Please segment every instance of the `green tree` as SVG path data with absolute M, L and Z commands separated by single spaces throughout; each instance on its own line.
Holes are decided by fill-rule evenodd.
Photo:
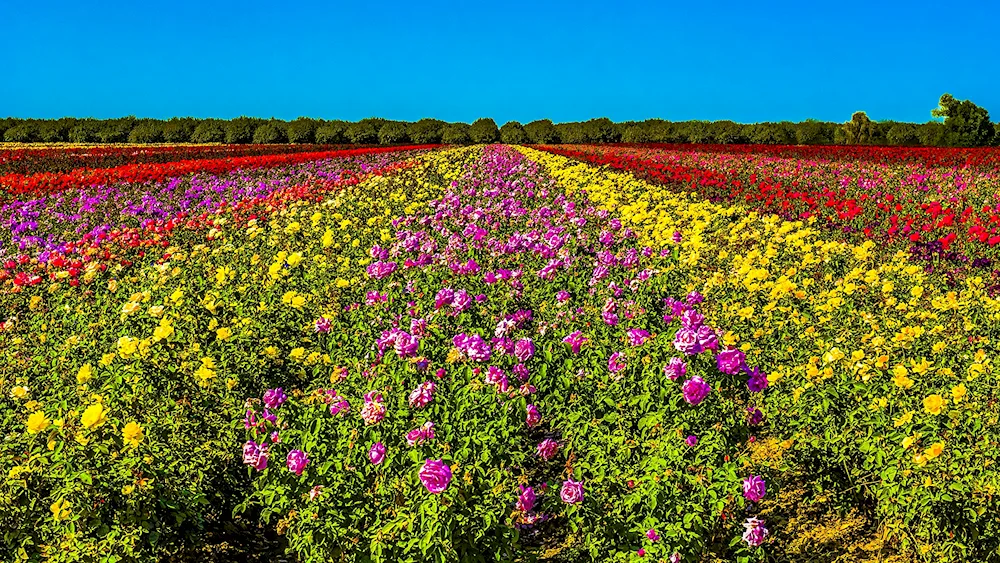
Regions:
M 315 134 L 318 124 L 315 120 L 303 117 L 299 117 L 288 124 L 286 130 L 288 142 L 298 144 L 306 144 L 315 142 Z
M 98 122 L 91 120 L 81 120 L 68 132 L 68 141 L 75 143 L 92 143 L 97 141 L 97 135 L 96 131 Z
M 469 128 L 469 135 L 473 142 L 479 144 L 496 143 L 500 138 L 500 134 L 496 124 L 492 118 L 481 118 L 474 121 Z
M 796 124 L 795 129 L 795 142 L 800 145 L 828 145 L 833 143 L 834 131 L 834 125 L 816 120 L 808 119 L 804 122 Z
M 374 144 L 378 142 L 378 132 L 372 123 L 364 121 L 351 124 L 345 129 L 345 135 L 352 144 Z
M 140 120 L 132 129 L 128 136 L 129 143 L 136 143 L 140 144 L 161 142 L 163 139 L 163 132 L 161 123 L 155 120 Z
M 946 92 L 939 100 L 939 107 L 931 111 L 933 117 L 944 118 L 944 134 L 945 142 L 950 146 L 971 147 L 988 146 L 992 141 L 996 133 L 990 120 L 988 111 L 967 100 L 958 100 Z
M 253 140 L 253 135 L 256 129 L 261 123 L 262 120 L 258 119 L 241 116 L 225 123 L 225 142 L 232 144 L 250 144 Z
M 412 142 L 418 144 L 433 144 L 441 142 L 444 127 L 447 126 L 445 122 L 438 120 L 425 118 L 409 125 L 407 129 L 407 134 Z
M 197 125 L 191 135 L 191 141 L 195 143 L 221 143 L 225 141 L 226 135 L 225 122 L 217 119 L 206 119 Z
M 347 142 L 346 131 L 347 124 L 342 121 L 334 121 L 324 123 L 317 128 L 315 135 L 316 142 L 322 144 L 342 144 Z
M 97 137 L 100 142 L 105 143 L 122 143 L 126 142 L 133 126 L 135 122 L 135 118 L 130 116 L 125 118 L 106 120 L 102 121 L 100 127 L 97 131 Z
M 644 124 L 638 123 L 631 123 L 625 130 L 622 136 L 622 141 L 626 143 L 647 143 L 651 141 L 651 136 L 648 128 Z
M 383 145 L 395 145 L 407 143 L 409 139 L 407 133 L 407 129 L 406 124 L 399 122 L 387 122 L 378 130 L 378 142 Z
M 34 124 L 27 121 L 23 121 L 6 130 L 3 138 L 5 142 L 20 143 L 25 143 L 36 142 L 38 139 L 38 132 L 37 128 Z
M 611 143 L 620 142 L 621 138 L 621 133 L 614 123 L 607 118 L 598 118 L 584 122 L 585 137 L 591 142 L 600 143 Z
M 505 144 L 525 144 L 528 142 L 528 138 L 521 124 L 516 121 L 510 121 L 506 123 L 499 129 L 500 141 Z
M 888 123 L 888 128 L 885 134 L 885 139 L 887 144 L 895 146 L 913 146 L 919 144 L 919 139 L 917 133 L 917 126 L 910 123 L 900 123 Z
M 443 131 L 442 142 L 446 144 L 462 145 L 471 143 L 471 138 L 469 135 L 469 125 L 462 123 L 453 123 L 445 126 Z
M 194 131 L 198 124 L 198 121 L 192 118 L 173 118 L 162 124 L 163 141 L 170 143 L 186 143 L 191 141 Z
M 253 144 L 276 144 L 285 142 L 287 137 L 282 122 L 272 120 L 258 126 L 254 131 L 253 140 Z
M 846 144 L 857 145 L 871 144 L 874 137 L 875 128 L 871 120 L 864 111 L 858 111 L 853 114 L 850 121 L 846 122 L 842 127 L 845 135 Z
M 533 121 L 525 125 L 524 129 L 530 143 L 535 144 L 552 144 L 561 142 L 556 128 L 551 120 L 545 119 Z

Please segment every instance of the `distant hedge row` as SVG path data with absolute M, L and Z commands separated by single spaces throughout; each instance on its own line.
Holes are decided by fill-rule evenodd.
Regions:
M 291 121 L 242 117 L 230 120 L 183 118 L 160 120 L 129 117 L 105 120 L 69 118 L 51 120 L 0 118 L 0 138 L 7 142 L 142 143 L 277 143 L 364 144 L 439 143 L 456 144 L 500 142 L 514 144 L 646 143 L 793 144 L 813 145 L 858 144 L 907 146 L 984 146 L 1000 142 L 1000 124 L 980 123 L 974 131 L 958 130 L 948 121 L 918 124 L 888 121 L 874 122 L 860 112 L 844 124 L 818 121 L 741 124 L 730 121 L 698 121 L 672 122 L 656 119 L 639 122 L 615 123 L 606 118 L 556 124 L 549 120 L 539 120 L 524 124 L 512 121 L 498 128 L 493 119 L 479 119 L 471 124 L 446 122 L 434 119 L 404 122 L 373 118 L 352 122 L 301 118 Z

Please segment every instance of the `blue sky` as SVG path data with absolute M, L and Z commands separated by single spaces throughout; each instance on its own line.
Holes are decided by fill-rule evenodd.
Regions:
M 617 121 L 651 118 L 753 121 L 819 119 L 845 122 L 853 111 L 864 110 L 873 118 L 927 122 L 939 96 L 946 91 L 987 108 L 994 120 L 1000 119 L 1000 42 L 996 34 L 1000 3 L 985 1 L 795 2 L 737 1 L 631 2 L 504 2 L 256 2 L 78 2 L 1 2 L 0 116 L 33 117 L 193 116 L 230 118 L 241 115 L 290 119 L 299 116 L 352 120 L 373 116 L 407 120 L 430 117 L 467 122 L 482 116 L 525 122 L 541 118 L 569 121 L 605 116 Z

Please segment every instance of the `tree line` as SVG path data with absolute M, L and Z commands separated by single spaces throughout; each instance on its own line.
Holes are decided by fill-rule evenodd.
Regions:
M 549 120 L 538 120 L 525 124 L 510 120 L 499 128 L 491 118 L 481 118 L 470 124 L 428 119 L 410 122 L 371 118 L 353 122 L 302 117 L 291 121 L 243 117 L 227 120 L 217 119 L 175 118 L 164 120 L 130 117 L 100 120 L 88 118 L 34 119 L 0 118 L 0 137 L 4 142 L 35 143 L 257 143 L 380 144 L 384 145 L 441 143 L 456 144 L 501 142 L 511 144 L 666 143 L 842 145 L 945 146 L 969 147 L 1000 145 L 1000 125 L 991 122 L 987 111 L 967 100 L 959 100 L 945 93 L 931 116 L 944 120 L 919 123 L 871 120 L 864 112 L 856 112 L 845 124 L 812 120 L 742 124 L 731 121 L 692 121 L 674 122 L 658 119 L 614 123 L 606 118 L 556 124 Z

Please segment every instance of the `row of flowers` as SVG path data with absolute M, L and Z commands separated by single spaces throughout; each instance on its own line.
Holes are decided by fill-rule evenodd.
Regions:
M 896 551 L 951 553 L 954 558 L 989 558 L 988 544 L 968 540 L 969 535 L 996 537 L 990 523 L 996 512 L 987 499 L 1000 489 L 1000 476 L 990 459 L 1000 453 L 995 436 L 985 428 L 999 416 L 994 396 L 996 340 L 995 320 L 1000 320 L 1000 303 L 989 295 L 987 281 L 972 272 L 957 280 L 937 271 L 927 272 L 919 258 L 905 251 L 879 248 L 871 241 L 853 243 L 838 241 L 839 234 L 803 221 L 790 222 L 754 212 L 751 206 L 707 202 L 692 194 L 534 150 L 522 149 L 545 167 L 569 192 L 584 191 L 601 207 L 620 211 L 623 224 L 636 231 L 642 244 L 677 246 L 673 275 L 706 280 L 698 287 L 712 307 L 702 309 L 709 321 L 732 330 L 721 341 L 739 346 L 755 364 L 771 366 L 769 382 L 784 391 L 767 396 L 761 410 L 782 413 L 780 425 L 770 426 L 770 436 L 754 443 L 755 456 L 786 475 L 807 473 L 832 490 L 858 494 L 875 508 L 871 524 L 885 531 L 876 541 Z M 823 529 L 797 529 L 795 542 L 830 541 Z M 843 514 L 857 507 L 851 501 L 828 508 L 832 514 Z M 773 505 L 772 517 L 790 518 L 789 509 Z M 808 471 L 789 460 L 811 460 Z M 683 231 L 684 239 L 674 244 L 672 232 Z M 964 502 L 970 510 L 956 510 L 954 502 Z
M 548 151 L 635 173 L 651 181 L 693 191 L 703 198 L 720 203 L 740 203 L 764 213 L 773 213 L 789 220 L 808 220 L 836 232 L 839 238 L 859 242 L 873 238 L 891 249 L 908 249 L 928 260 L 927 267 L 937 266 L 931 260 L 940 260 L 942 269 L 990 268 L 995 257 L 992 248 L 1000 242 L 1000 205 L 994 196 L 997 190 L 996 151 L 969 149 L 932 150 L 928 149 L 866 149 L 867 157 L 845 158 L 843 147 L 809 148 L 805 151 L 772 150 L 715 150 L 711 147 L 632 147 L 562 146 L 544 148 Z
M 161 182 L 189 174 L 208 174 L 217 175 L 236 170 L 247 170 L 299 164 L 318 160 L 393 152 L 404 150 L 432 148 L 436 145 L 416 145 L 405 147 L 379 147 L 278 154 L 270 153 L 261 155 L 218 158 L 179 160 L 164 162 L 131 163 L 107 168 L 84 168 L 63 172 L 42 172 L 31 174 L 9 174 L 0 176 L 0 203 L 32 196 L 38 197 L 68 190 L 83 189 L 121 183 L 136 183 L 140 184 Z
M 240 145 L 210 144 L 206 145 L 139 145 L 61 146 L 40 148 L 30 145 L 13 148 L 0 148 L 0 176 L 11 174 L 28 175 L 43 172 L 69 172 L 80 169 L 93 168 L 106 168 L 141 163 L 162 163 L 184 160 L 239 157 L 346 149 L 350 146 L 310 145 L 306 144 L 258 145 Z

